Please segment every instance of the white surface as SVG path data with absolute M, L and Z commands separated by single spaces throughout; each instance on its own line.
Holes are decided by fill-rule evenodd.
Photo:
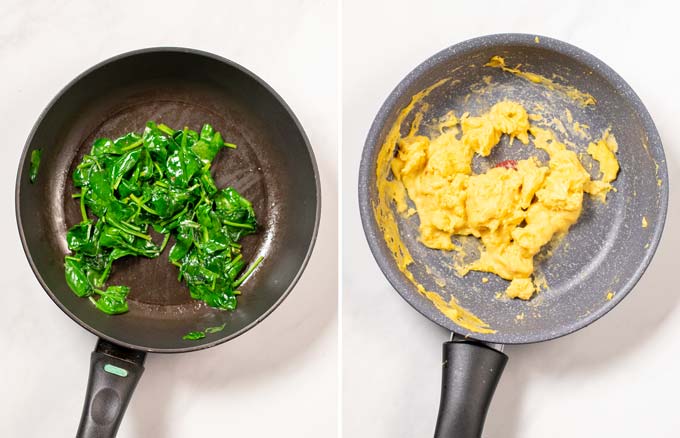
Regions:
M 673 184 L 680 175 L 680 147 L 678 117 L 680 59 L 675 55 L 678 29 L 676 2 L 597 2 L 589 1 L 545 2 L 527 1 L 499 2 L 405 1 L 373 2 L 345 0 L 343 19 L 343 261 L 344 267 L 343 330 L 343 386 L 344 432 L 346 437 L 432 437 L 439 399 L 441 344 L 449 334 L 423 318 L 392 290 L 372 258 L 361 229 L 357 208 L 356 183 L 360 152 L 371 122 L 389 92 L 411 69 L 440 49 L 472 37 L 499 32 L 526 32 L 556 37 L 585 49 L 609 64 L 636 90 L 654 118 L 664 143 Z M 586 329 L 562 339 L 538 345 L 506 348 L 510 360 L 488 415 L 484 436 L 498 438 L 553 438 L 583 436 L 652 437 L 677 437 L 680 424 L 677 408 L 679 400 L 680 320 L 677 249 L 680 245 L 680 192 L 676 184 L 672 189 L 665 235 L 651 266 L 633 293 L 605 318 Z
M 46 104 L 74 76 L 99 61 L 122 52 L 148 46 L 186 46 L 210 51 L 238 62 L 257 73 L 282 95 L 302 122 L 313 145 L 322 178 L 323 206 L 321 228 L 312 260 L 297 287 L 277 311 L 250 332 L 222 346 L 192 354 L 148 357 L 145 373 L 129 407 L 118 437 L 193 437 L 204 436 L 279 437 L 335 436 L 337 423 L 337 329 L 336 304 L 337 216 L 336 5 L 334 1 L 246 2 L 200 2 L 161 1 L 151 2 L 113 1 L 89 2 L 0 0 L 0 118 L 3 128 L 0 167 L 0 224 L 2 248 L 0 255 L 4 295 L 0 328 L 0 437 L 73 437 L 81 411 L 91 351 L 96 338 L 75 324 L 52 303 L 35 279 L 23 255 L 14 219 L 14 182 L 20 153 L 31 127 Z

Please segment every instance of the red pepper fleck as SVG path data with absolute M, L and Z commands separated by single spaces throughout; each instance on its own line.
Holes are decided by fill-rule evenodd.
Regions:
M 507 169 L 510 169 L 517 170 L 517 162 L 516 160 L 508 159 L 510 160 L 505 160 L 499 163 L 494 166 L 495 168 L 499 167 L 503 167 Z

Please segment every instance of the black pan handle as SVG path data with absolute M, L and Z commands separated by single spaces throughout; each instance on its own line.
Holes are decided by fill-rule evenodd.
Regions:
M 91 357 L 90 371 L 83 411 L 76 438 L 111 438 L 115 437 L 128 404 L 136 386 L 144 370 L 144 364 L 146 353 L 118 346 L 107 341 L 99 339 Z
M 443 344 L 442 381 L 441 397 L 438 417 L 434 437 L 439 438 L 480 438 L 489 406 L 497 385 L 508 359 L 505 354 L 486 345 L 470 341 L 451 341 Z

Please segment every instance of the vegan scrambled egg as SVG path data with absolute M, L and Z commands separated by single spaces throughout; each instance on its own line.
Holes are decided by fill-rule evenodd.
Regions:
M 559 141 L 551 130 L 533 125 L 524 107 L 513 101 L 499 101 L 486 113 L 476 116 L 465 113 L 458 117 L 451 111 L 439 121 L 432 136 L 419 135 L 417 127 L 397 141 L 397 153 L 391 162 L 391 169 L 396 181 L 401 182 L 405 190 L 391 190 L 397 209 L 402 214 L 408 214 L 407 195 L 413 203 L 420 222 L 420 239 L 428 248 L 463 251 L 451 238 L 457 235 L 473 236 L 481 240 L 483 247 L 479 259 L 458 269 L 463 275 L 471 270 L 493 273 L 511 282 L 505 292 L 509 298 L 530 299 L 537 290 L 536 282 L 532 279 L 535 255 L 556 236 L 564 235 L 580 216 L 585 192 L 604 202 L 620 169 L 616 158 L 617 144 L 613 135 L 606 131 L 600 140 L 589 145 L 586 152 L 599 162 L 601 178 L 593 181 L 576 154 Z M 544 164 L 534 157 L 517 161 L 509 160 L 483 173 L 473 174 L 472 163 L 474 155 L 488 156 L 504 134 L 526 145 L 531 140 L 534 146 L 548 153 L 549 161 Z

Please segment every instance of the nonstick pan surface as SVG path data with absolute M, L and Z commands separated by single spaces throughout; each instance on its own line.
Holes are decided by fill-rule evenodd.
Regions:
M 364 229 L 372 251 L 382 270 L 398 293 L 423 315 L 449 330 L 477 340 L 506 344 L 537 342 L 562 336 L 590 324 L 613 308 L 634 286 L 651 260 L 662 233 L 667 208 L 668 188 L 667 171 L 661 141 L 651 118 L 641 101 L 620 76 L 595 57 L 571 45 L 549 38 L 518 34 L 500 34 L 470 40 L 441 51 L 417 67 L 392 92 L 380 110 L 368 134 L 360 168 L 359 188 L 360 208 Z M 530 301 L 495 299 L 496 294 L 504 290 L 508 283 L 492 274 L 473 272 L 462 278 L 453 274 L 453 254 L 427 248 L 418 241 L 418 216 L 404 219 L 394 212 L 401 238 L 414 260 L 409 269 L 416 281 L 448 301 L 452 295 L 462 307 L 482 320 L 492 331 L 481 333 L 459 326 L 440 312 L 399 269 L 376 220 L 373 209 L 378 201 L 376 182 L 376 160 L 387 134 L 401 110 L 408 106 L 413 96 L 444 78 L 451 78 L 422 100 L 429 108 L 422 107 L 424 120 L 442 116 L 451 109 L 469 111 L 474 115 L 484 112 L 499 100 L 510 99 L 523 103 L 530 113 L 538 102 L 547 116 L 563 117 L 567 108 L 576 120 L 588 125 L 594 137 L 610 127 L 619 144 L 618 159 L 622 168 L 604 205 L 586 195 L 582 215 L 549 259 L 537 263 L 549 286 Z M 483 66 L 494 55 L 504 56 L 508 66 L 520 65 L 523 70 L 541 75 L 594 96 L 598 104 L 584 107 L 565 95 L 504 71 Z M 519 159 L 538 154 L 533 147 L 509 146 L 505 137 L 487 160 L 477 160 L 472 164 L 476 171 L 507 159 Z M 571 135 L 577 152 L 584 152 L 588 144 Z M 413 118 L 413 113 L 402 123 L 402 133 L 406 132 Z M 495 86 L 484 89 L 486 75 Z M 482 283 L 482 277 L 489 277 L 489 283 Z M 649 226 L 642 227 L 643 216 Z M 475 87 L 483 92 L 470 93 Z
M 263 81 L 235 63 L 205 52 L 175 48 L 154 48 L 127 53 L 105 61 L 85 72 L 64 88 L 46 108 L 31 133 L 22 156 L 17 178 L 16 211 L 19 230 L 26 255 L 39 281 L 56 304 L 75 321 L 99 337 L 125 347 L 151 352 L 183 352 L 209 347 L 238 336 L 261 321 L 286 297 L 301 274 L 311 253 L 318 227 L 320 207 L 319 177 L 311 148 L 299 123 L 282 99 Z M 188 289 L 177 280 L 177 268 L 170 264 L 165 253 L 155 259 L 131 258 L 114 262 L 110 283 L 130 285 L 129 313 L 109 317 L 99 311 L 87 300 L 76 297 L 64 281 L 63 256 L 69 252 L 64 238 L 67 229 L 80 221 L 71 175 L 73 170 L 96 138 L 119 136 L 131 131 L 140 132 L 150 119 L 180 129 L 185 126 L 198 130 L 203 123 L 210 123 L 230 142 L 238 145 L 238 149 L 221 151 L 213 165 L 213 175 L 218 187 L 232 186 L 252 201 L 261 228 L 257 234 L 243 239 L 244 257 L 249 262 L 262 255 L 264 260 L 242 287 L 237 310 L 233 312 L 216 310 L 190 298 Z M 44 152 L 36 184 L 28 184 L 29 153 L 38 148 Z M 224 330 L 197 341 L 182 340 L 186 333 L 225 324 Z

